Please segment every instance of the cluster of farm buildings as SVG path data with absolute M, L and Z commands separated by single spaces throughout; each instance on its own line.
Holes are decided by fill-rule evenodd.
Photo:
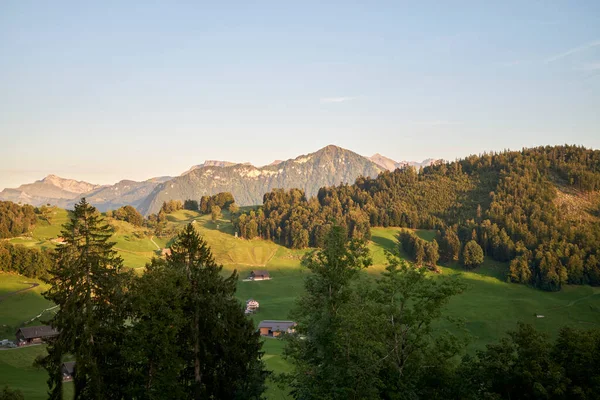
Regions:
M 44 325 L 38 326 L 22 327 L 17 330 L 16 335 L 16 342 L 8 342 L 13 346 L 20 347 L 41 344 L 55 336 L 58 335 L 58 331 L 50 326 Z M 271 320 L 263 320 L 257 325 L 261 336 L 268 337 L 278 337 L 283 334 L 290 334 L 295 332 L 296 323 L 293 321 Z M 70 361 L 62 363 L 62 373 L 64 382 L 72 380 L 75 372 L 75 361 Z M 271 280 L 269 272 L 265 270 L 252 270 L 247 280 L 254 281 Z M 245 314 L 253 314 L 257 312 L 260 306 L 258 301 L 251 298 L 246 301 L 246 305 Z

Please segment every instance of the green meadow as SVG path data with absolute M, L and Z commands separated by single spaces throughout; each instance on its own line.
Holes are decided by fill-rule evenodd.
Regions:
M 545 292 L 521 285 L 507 283 L 505 277 L 508 264 L 488 260 L 476 271 L 465 271 L 458 264 L 442 268 L 437 278 L 458 274 L 467 287 L 466 291 L 449 302 L 445 315 L 463 320 L 461 329 L 442 321 L 439 325 L 440 329 L 449 329 L 470 339 L 467 351 L 472 352 L 499 338 L 521 321 L 532 324 L 538 329 L 554 336 L 563 325 L 584 328 L 600 328 L 600 289 L 587 286 L 567 286 L 557 293 Z M 210 220 L 210 216 L 202 216 L 195 212 L 182 210 L 168 216 L 168 228 L 176 230 L 191 222 L 210 245 L 216 261 L 224 265 L 225 272 L 238 271 L 240 277 L 237 296 L 242 302 L 251 297 L 260 302 L 260 309 L 252 318 L 256 323 L 264 319 L 288 319 L 290 310 L 303 289 L 303 279 L 309 272 L 300 266 L 300 260 L 307 250 L 290 250 L 274 243 L 256 239 L 250 241 L 236 238 L 227 215 L 215 223 Z M 45 399 L 45 373 L 32 367 L 35 355 L 43 353 L 43 346 L 0 351 L 0 380 L 24 392 L 27 399 Z M 114 220 L 115 232 L 113 239 L 126 265 L 143 271 L 143 266 L 159 253 L 159 249 L 169 245 L 173 238 L 155 238 L 143 229 Z M 0 323 L 4 336 L 13 338 L 15 328 L 51 306 L 40 294 L 46 288 L 43 284 L 35 288 L 0 300 Z M 373 228 L 369 246 L 373 263 L 364 276 L 375 277 L 386 267 L 386 251 L 397 250 L 396 236 L 400 228 Z M 60 233 L 59 225 L 66 221 L 67 214 L 61 209 L 50 225 L 43 223 L 36 227 L 31 238 L 13 239 L 12 242 L 41 247 L 54 245 L 51 239 Z M 266 339 L 264 343 L 265 361 L 269 369 L 276 372 L 287 371 L 290 367 L 282 357 L 283 343 L 276 339 Z M 0 277 L 0 296 L 27 286 L 23 283 L 36 281 L 2 273 Z M 251 269 L 268 269 L 272 279 L 267 281 L 244 281 Z M 285 398 L 283 391 L 270 384 L 268 398 L 278 399 Z M 433 240 L 433 231 L 416 231 L 424 240 Z

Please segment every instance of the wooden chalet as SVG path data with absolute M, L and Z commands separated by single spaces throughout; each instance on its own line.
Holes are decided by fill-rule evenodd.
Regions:
M 271 278 L 269 272 L 265 270 L 255 270 L 251 271 L 248 279 L 253 280 L 270 280 Z
M 282 334 L 287 333 L 291 333 L 295 332 L 296 322 L 290 321 L 265 320 L 260 322 L 258 326 L 261 336 L 276 337 Z
M 49 326 L 43 325 L 41 326 L 23 327 L 18 329 L 16 333 L 16 341 L 19 346 L 29 345 L 42 343 L 45 339 L 53 337 L 57 335 L 58 331 Z
M 63 363 L 61 368 L 63 379 L 63 381 L 70 381 L 73 379 L 75 370 L 75 366 L 76 362 L 74 361 L 70 361 L 72 362 L 65 362 Z

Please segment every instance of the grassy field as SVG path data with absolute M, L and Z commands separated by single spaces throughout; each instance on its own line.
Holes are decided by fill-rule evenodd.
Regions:
M 14 338 L 14 334 L 17 328 L 27 321 L 29 321 L 41 313 L 46 309 L 52 307 L 52 303 L 44 299 L 40 294 L 49 287 L 40 281 L 11 274 L 4 273 L 0 273 L 0 296 L 5 296 L 0 301 L 0 339 L 10 338 Z M 34 288 L 14 295 L 6 296 L 7 294 L 32 286 L 27 283 L 39 283 L 40 285 Z M 47 313 L 41 317 L 48 317 Z
M 45 370 L 32 366 L 37 357 L 46 353 L 44 345 L 37 345 L 28 347 L 5 350 L 0 350 L 0 387 L 7 385 L 13 389 L 18 389 L 23 393 L 26 400 L 43 400 L 48 398 L 46 381 L 47 375 Z M 73 399 L 73 386 L 71 382 L 68 382 L 63 385 L 64 391 L 64 399 Z
M 440 323 L 439 328 L 449 328 L 472 337 L 467 351 L 472 352 L 501 337 L 509 330 L 514 329 L 518 321 L 524 321 L 553 336 L 564 325 L 583 328 L 600 328 L 600 289 L 587 286 L 567 286 L 559 293 L 548 293 L 521 285 L 507 283 L 505 279 L 507 264 L 487 259 L 482 267 L 468 273 L 457 265 L 442 268 L 441 276 L 460 275 L 468 290 L 453 299 L 447 307 L 446 315 L 464 319 L 464 330 L 457 330 L 446 323 Z M 168 229 L 178 230 L 191 221 L 211 247 L 216 260 L 225 266 L 226 273 L 236 269 L 240 275 L 237 296 L 242 302 L 251 297 L 260 302 L 259 312 L 251 317 L 256 323 L 265 319 L 287 319 L 296 299 L 303 289 L 303 278 L 309 273 L 300 266 L 300 260 L 307 251 L 291 250 L 263 240 L 248 241 L 234 237 L 232 227 L 226 216 L 214 224 L 208 216 L 201 216 L 197 213 L 184 210 L 168 215 Z M 168 246 L 172 238 L 151 238 L 144 230 L 117 221 L 113 238 L 126 266 L 141 268 L 158 252 L 155 243 L 161 248 Z M 30 291 L 0 300 L 0 325 L 16 326 L 50 305 L 40 296 L 43 286 Z M 25 398 L 44 398 L 45 382 L 43 371 L 35 371 L 25 365 L 27 360 L 15 367 L 7 358 L 10 351 L 0 351 L 0 377 L 4 376 L 5 369 L 9 372 L 10 384 L 23 390 L 28 382 L 35 382 L 36 391 Z M 373 264 L 367 272 L 375 277 L 386 265 L 385 251 L 397 249 L 396 237 L 400 228 L 373 228 L 370 247 Z M 286 371 L 289 367 L 281 355 L 283 343 L 276 339 L 266 339 L 264 347 L 266 364 L 272 371 Z M 20 239 L 34 246 L 52 245 L 51 235 L 60 231 L 55 226 L 66 214 L 56 216 L 52 226 L 38 226 L 30 239 Z M 9 275 L 0 275 L 0 295 L 24 287 L 22 278 Z M 253 268 L 269 269 L 272 279 L 268 281 L 242 281 Z M 268 396 L 273 399 L 285 398 L 284 392 L 270 384 Z M 433 231 L 416 231 L 424 240 L 433 240 Z M 535 314 L 542 314 L 545 318 L 537 318 Z

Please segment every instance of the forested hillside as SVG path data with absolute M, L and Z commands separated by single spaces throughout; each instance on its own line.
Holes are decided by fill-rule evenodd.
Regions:
M 463 245 L 474 239 L 486 254 L 500 261 L 511 261 L 509 276 L 510 281 L 530 284 L 546 290 L 559 290 L 563 283 L 600 285 L 600 242 L 600 151 L 574 146 L 549 146 L 521 150 L 472 156 L 455 162 L 432 165 L 417 172 L 413 167 L 382 173 L 376 178 L 358 178 L 355 184 L 321 188 L 316 198 L 308 199 L 301 190 L 275 191 L 265 194 L 262 208 L 238 216 L 235 220 L 236 228 L 242 237 L 251 238 L 258 236 L 296 248 L 321 245 L 323 237 L 334 222 L 347 226 L 349 237 L 370 237 L 370 226 L 394 226 L 437 230 L 442 261 L 458 261 Z M 457 252 L 447 250 L 456 235 L 459 239 Z
M 28 232 L 33 228 L 37 220 L 34 207 L 29 205 L 24 205 L 22 206 L 9 201 L 0 201 L 0 239 L 5 238 L 15 237 Z

